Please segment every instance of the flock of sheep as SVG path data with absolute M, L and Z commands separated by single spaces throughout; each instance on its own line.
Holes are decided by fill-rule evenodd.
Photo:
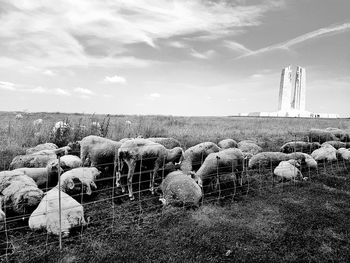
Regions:
M 324 130 L 312 129 L 308 135 L 308 141 L 295 141 L 284 144 L 279 152 L 264 152 L 255 140 L 245 140 L 238 142 L 232 139 L 225 139 L 216 144 L 212 142 L 203 142 L 184 150 L 179 141 L 173 138 L 127 138 L 117 141 L 94 135 L 90 135 L 77 142 L 70 143 L 66 146 L 59 148 L 53 143 L 40 144 L 33 148 L 27 149 L 25 155 L 15 156 L 10 165 L 10 170 L 0 172 L 0 179 L 1 207 L 19 214 L 25 214 L 33 210 L 29 218 L 29 226 L 32 230 L 45 228 L 49 233 L 68 235 L 72 227 L 86 224 L 83 206 L 71 196 L 77 193 L 92 194 L 97 188 L 96 182 L 109 169 L 113 170 L 116 187 L 125 193 L 127 185 L 129 199 L 134 201 L 133 186 L 133 179 L 135 171 L 150 171 L 149 189 L 153 195 L 158 189 L 161 193 L 159 200 L 165 205 L 188 204 L 198 206 L 203 194 L 218 186 L 225 176 L 238 183 L 242 184 L 242 175 L 244 171 L 264 167 L 274 167 L 274 175 L 283 180 L 289 180 L 304 179 L 299 166 L 305 166 L 311 169 L 317 168 L 318 162 L 323 161 L 332 161 L 340 159 L 350 160 L 350 135 L 340 129 L 328 128 Z M 4 211 L 0 209 L 0 220 L 7 220 Z M 160 186 L 155 188 L 155 181 L 161 176 Z M 61 228 L 59 221 L 59 206 L 61 206 Z M 62 121 L 54 127 L 62 127 Z M 126 174 L 126 185 L 122 180 Z

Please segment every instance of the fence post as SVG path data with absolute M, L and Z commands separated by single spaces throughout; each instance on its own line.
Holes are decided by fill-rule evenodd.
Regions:
M 216 160 L 216 166 L 217 180 L 216 184 L 218 188 L 219 193 L 218 200 L 218 202 L 221 198 L 221 188 L 220 184 L 219 171 L 219 158 L 217 155 Z
M 61 173 L 61 165 L 60 158 L 65 154 L 64 150 L 60 149 L 59 149 L 54 152 L 56 153 L 58 160 L 58 179 L 59 197 L 59 246 L 60 252 L 62 249 L 62 218 L 61 211 L 62 213 L 61 200 L 61 179 L 60 181 Z

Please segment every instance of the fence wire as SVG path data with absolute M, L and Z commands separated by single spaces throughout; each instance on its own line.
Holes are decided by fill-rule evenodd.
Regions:
M 147 156 L 139 155 L 137 165 L 130 185 L 136 200 L 131 201 L 126 185 L 131 178 L 127 178 L 128 166 L 124 164 L 122 171 L 122 160 L 115 158 L 111 161 L 94 166 L 102 172 L 100 176 L 94 180 L 97 186 L 89 196 L 86 192 L 86 185 L 74 181 L 76 190 L 63 199 L 59 190 L 59 199 L 50 199 L 46 198 L 45 211 L 36 217 L 48 215 L 53 212 L 58 212 L 59 218 L 59 236 L 53 235 L 44 229 L 33 231 L 28 227 L 28 218 L 36 219 L 32 211 L 18 215 L 11 213 L 11 205 L 3 203 L 3 210 L 6 215 L 0 233 L 0 247 L 1 251 L 0 260 L 7 262 L 13 258 L 30 253 L 33 262 L 37 259 L 48 256 L 49 251 L 55 246 L 60 251 L 67 245 L 81 242 L 85 239 L 96 234 L 100 236 L 113 236 L 117 231 L 126 231 L 131 227 L 143 228 L 147 226 L 146 222 L 153 217 L 161 217 L 166 208 L 159 200 L 159 194 L 150 194 L 150 187 L 153 183 L 151 174 L 156 173 L 155 183 L 158 190 L 167 174 L 179 167 L 175 165 L 170 169 L 166 169 L 167 159 L 166 155 L 159 161 L 160 167 L 157 172 L 152 168 L 155 158 Z M 236 159 L 222 164 L 217 157 L 215 167 L 201 179 L 206 182 L 202 189 L 201 205 L 224 202 L 234 202 L 248 195 L 255 194 L 259 195 L 268 191 L 283 191 L 287 187 L 297 187 L 303 180 L 297 180 L 296 172 L 300 171 L 303 177 L 307 177 L 307 181 L 312 183 L 321 180 L 323 175 L 328 174 L 336 175 L 340 173 L 348 177 L 350 164 L 348 160 L 338 158 L 333 161 L 326 161 L 318 162 L 317 168 L 313 169 L 301 162 L 299 167 L 293 166 L 295 170 L 289 181 L 275 175 L 274 171 L 276 167 L 275 160 L 268 158 L 259 162 L 258 167 L 252 168 L 244 160 L 238 164 Z M 84 211 L 84 216 L 87 220 L 87 225 L 80 224 L 72 230 L 68 237 L 61 236 L 63 230 L 61 225 L 65 211 L 65 205 L 73 199 L 78 201 L 78 205 L 67 207 L 72 210 L 82 207 Z M 206 155 L 200 153 L 198 158 L 193 159 L 192 166 L 198 170 L 206 160 Z M 42 190 L 46 193 L 56 187 L 61 190 L 61 180 L 58 180 L 58 186 L 48 186 L 49 174 L 47 173 L 46 187 Z M 125 188 L 125 193 L 116 187 L 116 173 L 121 172 L 121 183 Z M 49 209 L 51 203 L 59 203 L 58 208 Z M 308 145 L 306 149 L 301 149 L 310 154 L 311 149 Z M 182 203 L 183 209 L 187 209 L 188 204 Z M 47 220 L 46 229 L 50 226 Z M 296 153 L 296 146 L 292 152 Z M 58 161 L 60 169 L 60 155 Z M 289 169 L 285 172 L 293 172 Z

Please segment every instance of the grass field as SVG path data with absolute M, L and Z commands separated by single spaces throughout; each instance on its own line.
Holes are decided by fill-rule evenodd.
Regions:
M 100 183 L 98 190 L 93 196 L 83 199 L 86 217 L 90 217 L 90 224 L 84 229 L 77 229 L 63 241 L 63 249 L 59 251 L 57 237 L 41 232 L 33 232 L 28 228 L 25 220 L 9 220 L 6 233 L 15 250 L 7 259 L 14 262 L 110 262 L 350 262 L 350 164 L 346 162 L 319 165 L 319 169 L 308 174 L 311 180 L 296 184 L 290 183 L 274 185 L 271 179 L 271 170 L 259 171 L 250 171 L 247 177 L 249 184 L 237 189 L 235 196 L 229 191 L 227 197 L 220 200 L 216 194 L 204 197 L 204 204 L 198 209 L 173 208 L 163 209 L 157 198 L 150 195 L 147 191 L 137 194 L 137 200 L 133 202 L 122 196 L 115 197 L 111 180 Z M 350 131 L 350 119 L 292 119 L 233 117 L 183 117 L 161 116 L 111 116 L 106 136 L 116 140 L 126 137 L 141 135 L 145 137 L 156 136 L 166 136 L 177 138 L 185 148 L 204 141 L 216 142 L 224 138 L 240 140 L 254 138 L 266 150 L 278 150 L 283 143 L 291 140 L 303 138 L 310 128 L 335 127 Z M 82 124 L 88 126 L 93 121 L 103 122 L 104 116 L 90 116 L 77 114 L 47 113 L 26 114 L 22 120 L 15 120 L 14 113 L 1 112 L 0 117 L 0 161 L 5 170 L 11 159 L 26 148 L 50 139 L 50 132 L 54 123 L 67 118 L 75 126 Z M 44 119 L 44 123 L 38 132 L 33 126 L 32 121 L 39 118 Z M 70 139 L 80 139 L 85 133 L 73 134 Z M 130 126 L 125 123 L 126 119 L 132 122 Z

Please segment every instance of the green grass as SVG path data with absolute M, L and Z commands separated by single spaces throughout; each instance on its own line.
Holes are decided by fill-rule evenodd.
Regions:
M 45 231 L 32 232 L 24 221 L 9 222 L 7 226 L 9 239 L 14 247 L 14 253 L 8 257 L 15 262 L 106 262 L 327 262 L 349 262 L 350 256 L 350 163 L 335 163 L 320 166 L 319 170 L 305 173 L 312 180 L 296 184 L 290 183 L 273 185 L 270 171 L 250 171 L 249 176 L 249 193 L 247 183 L 232 196 L 219 200 L 217 194 L 205 196 L 203 205 L 198 209 L 173 208 L 163 209 L 157 197 L 151 196 L 148 191 L 136 196 L 136 201 L 131 202 L 125 197 L 116 196 L 114 204 L 111 199 L 113 187 L 111 180 L 99 185 L 98 193 L 84 200 L 85 218 L 90 217 L 90 224 L 84 229 L 75 229 L 69 238 L 64 239 L 62 252 L 58 248 L 58 236 L 47 235 Z M 161 116 L 111 116 L 107 137 L 117 140 L 138 135 L 148 136 L 169 136 L 179 139 L 185 148 L 204 141 L 216 142 L 224 138 L 232 138 L 238 140 L 255 138 L 265 150 L 277 150 L 286 141 L 302 138 L 309 128 L 337 127 L 350 131 L 350 119 L 293 119 L 230 117 L 183 117 Z M 37 113 L 26 115 L 24 120 L 15 121 L 13 113 L 1 112 L 0 117 L 0 155 L 1 167 L 6 168 L 13 156 L 24 152 L 24 149 L 50 139 L 50 131 L 55 122 L 67 118 L 73 126 L 86 125 L 96 120 L 102 122 L 105 116 L 94 115 Z M 35 137 L 32 121 L 38 118 L 44 118 L 44 124 L 40 131 L 40 137 Z M 85 134 L 71 134 L 71 139 L 78 138 Z M 132 122 L 129 128 L 125 123 L 126 119 Z M 233 194 L 228 189 L 225 194 Z

